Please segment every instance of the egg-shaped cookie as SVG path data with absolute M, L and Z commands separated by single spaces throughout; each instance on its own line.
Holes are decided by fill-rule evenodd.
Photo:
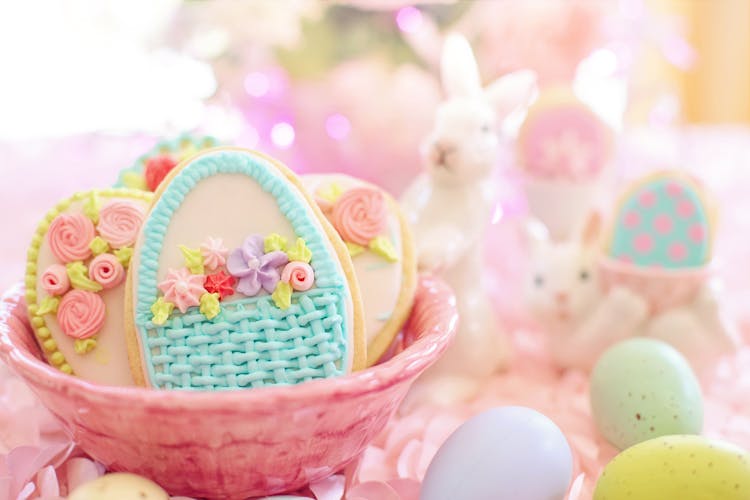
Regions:
M 152 197 L 151 193 L 125 189 L 105 189 L 79 193 L 61 202 L 47 214 L 38 227 L 28 254 L 26 279 L 26 297 L 30 319 L 36 337 L 48 361 L 61 370 L 93 382 L 111 385 L 133 385 L 123 328 L 123 321 L 126 273 L 133 251 L 133 247 Z
M 414 244 L 411 229 L 395 199 L 379 187 L 344 174 L 311 174 L 301 176 L 302 182 L 315 197 L 316 201 L 347 246 L 354 265 L 362 296 L 367 344 L 367 366 L 374 364 L 388 348 L 408 317 L 415 291 L 416 277 L 416 264 Z
M 366 356 L 361 300 L 352 262 L 345 245 L 295 175 L 277 161 L 256 152 L 235 148 L 217 148 L 200 154 L 176 167 L 160 186 L 135 248 L 126 299 L 126 326 L 132 370 L 139 384 L 161 389 L 211 390 L 242 389 L 335 377 L 364 367 Z
M 710 262 L 712 241 L 712 213 L 702 187 L 696 180 L 681 172 L 665 171 L 650 175 L 634 183 L 621 197 L 613 221 L 608 249 L 611 258 L 639 267 L 654 267 L 662 269 L 696 269 Z

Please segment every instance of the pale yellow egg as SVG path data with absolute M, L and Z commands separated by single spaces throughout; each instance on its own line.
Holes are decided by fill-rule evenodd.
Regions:
M 169 500 L 169 495 L 160 486 L 150 480 L 138 475 L 127 473 L 111 473 L 77 487 L 69 496 L 67 500 Z
M 618 455 L 607 465 L 598 481 L 593 500 L 750 500 L 750 453 L 732 444 L 699 436 L 675 435 L 657 438 L 642 442 L 627 449 Z

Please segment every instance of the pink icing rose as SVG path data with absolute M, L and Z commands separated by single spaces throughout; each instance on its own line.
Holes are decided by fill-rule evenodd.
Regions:
M 200 246 L 201 253 L 204 258 L 204 266 L 210 271 L 214 271 L 225 265 L 228 253 L 228 249 L 223 244 L 223 240 L 219 238 L 213 238 L 209 237 L 205 243 Z
M 383 194 L 375 189 L 363 187 L 352 189 L 343 194 L 336 202 L 332 211 L 332 222 L 339 235 L 346 241 L 360 245 L 367 246 L 371 240 L 379 235 L 386 229 L 387 219 L 387 208 Z
M 62 295 L 69 289 L 70 285 L 69 279 L 64 265 L 58 264 L 53 264 L 45 270 L 41 277 L 41 286 L 49 295 L 53 296 Z
M 90 256 L 92 252 L 89 246 L 95 235 L 95 230 L 92 222 L 88 217 L 81 213 L 75 213 L 73 214 L 62 214 L 56 217 L 52 222 L 47 233 L 47 237 L 51 251 L 56 258 L 63 263 L 67 263 L 86 259 Z
M 75 339 L 85 339 L 96 335 L 101 329 L 105 320 L 105 304 L 101 297 L 95 293 L 82 290 L 72 290 L 63 297 L 59 304 L 57 312 L 57 321 L 65 334 Z
M 166 277 L 157 287 L 164 293 L 164 299 L 168 302 L 173 303 L 184 314 L 190 306 L 200 306 L 200 298 L 206 291 L 204 287 L 205 276 L 201 274 L 191 274 L 185 267 L 178 270 L 170 269 Z
M 101 254 L 93 259 L 89 265 L 89 277 L 101 285 L 105 289 L 109 289 L 121 284 L 125 277 L 125 271 L 122 265 L 114 255 L 108 254 Z
M 290 283 L 293 289 L 299 291 L 304 291 L 308 290 L 312 287 L 314 280 L 314 272 L 310 265 L 304 262 L 298 261 L 291 261 L 284 268 L 281 275 L 281 280 L 284 282 Z
M 135 205 L 129 202 L 118 200 L 114 200 L 102 207 L 99 213 L 99 221 L 97 227 L 100 235 L 114 248 L 120 248 L 132 245 L 135 241 L 144 217 L 143 212 Z

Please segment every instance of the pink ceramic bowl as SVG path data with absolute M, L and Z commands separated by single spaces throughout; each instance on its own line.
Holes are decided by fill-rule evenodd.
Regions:
M 0 306 L 0 356 L 22 376 L 49 409 L 58 416 L 76 443 L 94 458 L 115 471 L 130 471 L 153 479 L 174 495 L 215 498 L 244 498 L 295 490 L 338 471 L 357 457 L 385 425 L 399 405 L 413 381 L 443 353 L 455 332 L 457 316 L 453 295 L 446 285 L 432 278 L 421 277 L 412 314 L 404 330 L 405 348 L 391 359 L 366 370 L 336 379 L 315 381 L 296 386 L 260 388 L 246 391 L 208 392 L 159 391 L 140 388 L 125 388 L 95 385 L 64 374 L 42 362 L 27 321 L 20 286 L 8 292 Z
M 600 274 L 602 286 L 607 290 L 616 285 L 628 288 L 646 298 L 651 307 L 652 313 L 659 313 L 677 306 L 688 304 L 695 299 L 701 288 L 711 274 L 711 270 L 708 266 L 694 269 L 674 270 L 639 267 L 610 258 L 605 258 L 600 261 Z

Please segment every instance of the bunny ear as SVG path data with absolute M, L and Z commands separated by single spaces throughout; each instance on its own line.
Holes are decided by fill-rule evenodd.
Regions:
M 461 34 L 451 33 L 445 40 L 441 60 L 441 74 L 443 86 L 448 97 L 466 97 L 481 94 L 480 76 L 475 58 L 469 42 Z
M 581 241 L 584 246 L 590 248 L 594 246 L 599 242 L 602 232 L 603 222 L 601 214 L 595 211 L 589 215 L 589 216 L 581 232 Z
M 515 110 L 528 106 L 537 90 L 537 78 L 535 72 L 528 70 L 520 70 L 501 77 L 488 86 L 485 90 L 485 95 L 495 110 L 500 120 L 504 119 Z
M 533 217 L 528 217 L 524 223 L 524 230 L 527 241 L 532 249 L 536 249 L 549 241 L 549 233 L 547 227 L 539 220 Z

